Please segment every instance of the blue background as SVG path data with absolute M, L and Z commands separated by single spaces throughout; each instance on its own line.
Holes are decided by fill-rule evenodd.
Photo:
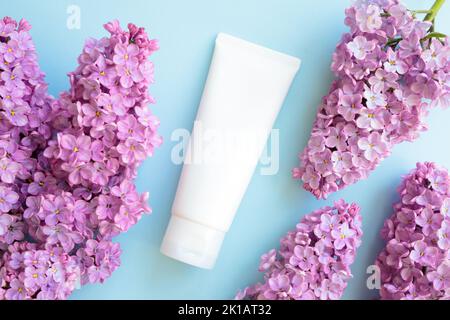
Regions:
M 377 296 L 377 291 L 369 291 L 366 286 L 366 268 L 373 263 L 383 244 L 379 237 L 379 231 L 385 218 L 392 214 L 391 206 L 396 199 L 396 189 L 403 175 L 412 169 L 417 161 L 434 161 L 450 169 L 450 158 L 448 110 L 434 109 L 429 118 L 430 130 L 422 135 L 414 144 L 406 143 L 396 147 L 391 157 L 383 162 L 370 178 L 333 195 L 326 201 L 318 201 L 291 179 L 290 171 L 297 163 L 297 154 L 306 144 L 319 101 L 328 90 L 332 77 L 329 67 L 334 48 L 341 36 L 347 29 L 343 22 L 345 9 L 351 1 L 283 0 L 131 0 L 126 1 L 108 0 L 44 0 L 40 1 L 16 0 L 2 5 L 2 14 L 29 20 L 33 26 L 32 33 L 37 48 L 42 69 L 46 72 L 52 95 L 68 88 L 66 73 L 75 69 L 76 61 L 86 38 L 106 36 L 101 24 L 116 18 L 124 24 L 130 22 L 146 27 L 151 36 L 160 39 L 161 50 L 152 57 L 156 67 L 156 83 L 150 90 L 159 103 L 152 108 L 161 121 L 161 133 L 165 139 L 164 145 L 142 165 L 136 183 L 140 191 L 150 191 L 153 214 L 145 217 L 127 233 L 117 238 L 123 250 L 121 267 L 103 284 L 85 286 L 72 295 L 72 299 L 220 299 L 233 298 L 237 290 L 262 279 L 257 270 L 260 255 L 278 246 L 279 238 L 292 229 L 303 215 L 341 198 L 359 203 L 362 208 L 364 237 L 352 270 L 354 275 L 345 293 L 345 299 L 369 299 Z M 159 246 L 168 221 L 181 167 L 171 163 L 170 154 L 175 142 L 170 141 L 171 132 L 177 128 L 192 128 L 210 62 L 215 36 L 222 31 L 301 58 L 303 63 L 275 126 L 280 129 L 280 170 L 276 176 L 263 176 L 255 174 L 222 249 L 220 257 L 213 271 L 200 270 L 159 254 Z M 67 7 L 73 4 L 81 8 L 81 30 L 70 30 L 66 27 Z M 450 30 L 450 3 L 446 3 L 438 18 L 438 30 L 448 34 Z M 433 1 L 412 1 L 405 1 L 410 9 L 428 9 Z

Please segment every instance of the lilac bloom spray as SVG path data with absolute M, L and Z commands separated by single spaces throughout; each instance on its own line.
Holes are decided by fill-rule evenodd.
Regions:
M 79 284 L 104 282 L 120 264 L 120 245 L 111 241 L 113 237 L 126 231 L 151 209 L 147 205 L 148 194 L 139 194 L 133 182 L 138 166 L 162 143 L 157 131 L 159 122 L 146 106 L 154 101 L 147 91 L 153 82 L 153 64 L 147 59 L 157 48 L 157 41 L 149 39 L 143 28 L 129 24 L 127 30 L 122 30 L 117 20 L 105 25 L 110 37 L 87 40 L 78 61 L 78 68 L 69 75 L 71 89 L 56 100 L 48 95 L 44 75 L 38 65 L 36 51 L 29 32 L 31 26 L 24 20 L 18 22 L 6 17 L 0 20 L 0 299 L 66 299 Z
M 400 201 L 394 205 L 394 214 L 385 223 L 381 233 L 383 238 L 386 242 L 386 246 L 379 255 L 375 264 L 380 268 L 381 280 L 380 295 L 382 299 L 396 300 L 401 299 L 434 299 L 450 299 L 450 177 L 447 171 L 433 163 L 418 163 L 416 168 L 405 177 L 398 190 L 400 197 Z
M 349 280 L 352 276 L 350 266 L 354 261 L 357 248 L 360 246 L 362 237 L 360 208 L 355 204 L 348 204 L 341 200 L 332 207 L 325 207 L 305 216 L 296 227 L 280 240 L 280 250 L 272 250 L 262 256 L 259 271 L 264 273 L 264 282 L 246 288 L 237 294 L 236 299 L 255 300 L 333 300 L 340 299 L 343 294 Z
M 425 119 L 430 109 L 436 105 L 447 106 L 450 98 L 448 81 L 450 68 L 448 39 L 446 35 L 436 32 L 434 24 L 438 12 L 445 0 L 437 0 L 422 21 L 416 17 L 423 11 L 410 11 L 397 0 L 360 0 L 347 10 L 345 22 L 350 28 L 350 32 L 343 35 L 334 53 L 331 68 L 337 77 L 320 105 L 308 144 L 299 157 L 300 165 L 293 169 L 293 178 L 302 180 L 304 188 L 319 198 L 325 198 L 332 193 L 367 177 L 390 152 L 396 144 L 417 139 L 420 132 L 426 130 Z

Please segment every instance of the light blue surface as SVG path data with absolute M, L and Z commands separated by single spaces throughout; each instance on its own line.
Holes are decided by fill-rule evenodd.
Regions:
M 306 144 L 319 101 L 327 91 L 332 78 L 329 68 L 332 51 L 346 28 L 343 22 L 344 10 L 351 1 L 283 0 L 131 0 L 126 1 L 86 0 L 44 0 L 40 1 L 17 0 L 2 4 L 1 14 L 29 20 L 33 26 L 32 34 L 38 51 L 42 69 L 46 72 L 51 92 L 55 95 L 69 87 L 66 73 L 73 70 L 85 39 L 104 36 L 103 23 L 117 18 L 123 23 L 131 22 L 146 27 L 152 36 L 160 39 L 161 50 L 152 57 L 156 65 L 156 83 L 151 90 L 158 102 L 153 111 L 161 120 L 161 133 L 165 139 L 164 145 L 142 166 L 136 183 L 140 191 L 150 191 L 153 214 L 145 217 L 126 234 L 117 238 L 123 250 L 121 267 L 102 285 L 92 285 L 84 287 L 73 294 L 73 299 L 224 299 L 234 297 L 237 290 L 260 279 L 257 269 L 260 254 L 278 246 L 278 241 L 304 214 L 328 204 L 339 198 L 358 202 L 362 207 L 364 238 L 352 268 L 354 275 L 345 293 L 345 299 L 364 299 L 376 297 L 378 292 L 366 289 L 366 267 L 372 264 L 382 245 L 378 234 L 385 218 L 392 213 L 391 206 L 396 197 L 396 189 L 403 175 L 412 169 L 417 161 L 434 161 L 450 168 L 449 124 L 450 110 L 434 110 L 429 117 L 430 130 L 413 144 L 407 143 L 396 147 L 392 155 L 368 179 L 335 194 L 326 201 L 317 201 L 290 178 L 290 171 L 297 163 L 296 155 Z M 159 254 L 159 246 L 168 221 L 181 167 L 171 163 L 170 154 L 175 142 L 170 142 L 170 135 L 175 128 L 191 129 L 208 70 L 215 36 L 222 31 L 301 58 L 303 63 L 275 126 L 280 129 L 280 170 L 278 175 L 268 177 L 255 174 L 224 244 L 216 268 L 212 271 L 199 270 Z M 81 30 L 66 29 L 67 7 L 73 4 L 81 8 Z M 446 3 L 439 16 L 438 30 L 448 34 L 450 30 L 450 3 Z M 411 9 L 428 9 L 433 0 L 421 1 L 405 1 Z

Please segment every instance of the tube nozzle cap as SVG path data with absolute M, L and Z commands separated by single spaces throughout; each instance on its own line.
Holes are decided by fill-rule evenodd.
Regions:
M 172 258 L 194 266 L 206 269 L 213 269 L 224 238 L 225 233 L 210 227 L 173 215 L 172 215 L 162 243 L 160 251 L 164 254 Z

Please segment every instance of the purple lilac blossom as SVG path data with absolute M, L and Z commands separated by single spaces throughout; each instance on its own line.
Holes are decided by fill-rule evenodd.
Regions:
M 236 299 L 255 300 L 331 300 L 340 299 L 343 294 L 349 280 L 352 276 L 350 266 L 354 261 L 357 248 L 360 246 L 362 236 L 360 208 L 355 204 L 348 204 L 341 200 L 335 203 L 333 207 L 326 207 L 305 216 L 297 225 L 295 230 L 289 232 L 280 242 L 280 248 L 278 252 L 273 249 L 261 257 L 259 271 L 264 273 L 264 282 L 246 288 L 237 294 Z
M 36 51 L 29 33 L 31 26 L 24 20 L 18 22 L 6 16 L 0 22 L 0 299 L 66 299 L 77 286 L 104 281 L 120 266 L 120 244 L 111 242 L 113 237 L 127 230 L 138 221 L 143 214 L 151 211 L 147 204 L 148 194 L 139 195 L 133 182 L 139 165 L 162 143 L 157 131 L 159 121 L 146 106 L 155 101 L 147 92 L 153 80 L 153 65 L 147 58 L 158 49 L 156 40 L 150 40 L 143 29 L 129 23 L 128 30 L 122 30 L 117 20 L 104 25 L 111 37 L 87 40 L 75 71 L 69 74 L 71 88 L 56 100 L 48 94 L 43 72 L 39 68 Z
M 345 22 L 351 29 L 349 33 L 344 34 L 333 55 L 332 70 L 337 78 L 333 83 L 329 92 L 320 105 L 308 144 L 299 157 L 300 165 L 292 170 L 293 178 L 302 180 L 304 188 L 318 198 L 325 198 L 330 194 L 367 177 L 391 151 L 396 144 L 417 139 L 420 132 L 427 130 L 425 120 L 430 109 L 436 105 L 447 106 L 450 99 L 450 93 L 448 80 L 450 68 L 448 38 L 441 34 L 432 33 L 432 23 L 418 19 L 397 0 L 360 0 L 346 10 Z
M 433 163 L 418 163 L 416 169 L 406 176 L 398 190 L 401 199 L 394 207 L 394 215 L 386 220 L 381 233 L 383 238 L 386 242 L 386 246 L 376 259 L 376 265 L 380 268 L 381 280 L 380 295 L 382 299 L 394 300 L 405 299 L 419 299 L 423 300 L 450 299 L 450 216 L 449 212 L 450 196 L 450 178 L 448 172 Z

